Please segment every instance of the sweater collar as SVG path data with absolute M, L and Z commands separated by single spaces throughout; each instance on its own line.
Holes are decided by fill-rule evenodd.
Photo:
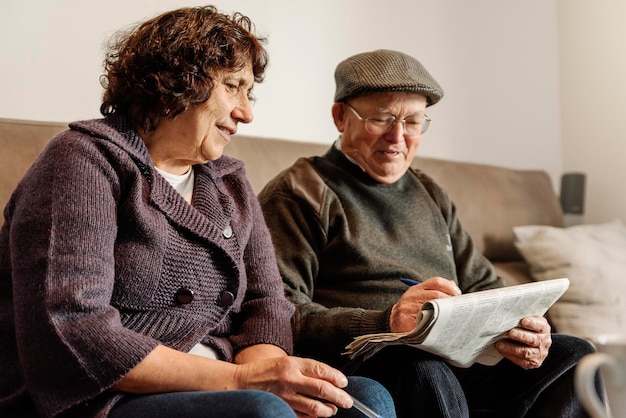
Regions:
M 373 178 L 351 157 L 341 150 L 340 143 L 341 135 L 333 144 L 326 153 L 324 157 L 329 161 L 341 167 L 362 183 L 372 186 L 382 188 L 403 188 L 408 178 L 412 177 L 411 169 L 407 170 L 396 182 L 389 184 L 379 182 Z
M 85 120 L 71 123 L 70 128 L 104 140 L 110 141 L 128 153 L 138 166 L 148 181 L 152 182 L 154 165 L 147 148 L 143 140 L 127 119 L 123 116 L 117 115 L 110 115 L 102 119 Z M 224 155 L 218 159 L 203 164 L 204 172 L 210 177 L 214 179 L 219 178 L 232 173 L 242 168 L 244 164 L 242 161 L 229 156 Z

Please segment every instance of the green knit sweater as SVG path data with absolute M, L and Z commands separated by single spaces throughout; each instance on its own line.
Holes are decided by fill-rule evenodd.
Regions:
M 354 337 L 369 333 L 388 332 L 391 307 L 408 287 L 398 279 L 403 278 L 422 280 L 435 276 L 442 276 L 455 281 L 465 293 L 502 285 L 491 265 L 476 249 L 460 223 L 453 204 L 445 193 L 430 177 L 416 170 L 410 170 L 394 184 L 379 184 L 333 146 L 324 156 L 301 159 L 270 182 L 258 196 L 271 232 L 288 298 L 298 306 L 294 319 L 296 351 L 300 354 L 320 359 L 340 367 L 347 358 L 341 354 Z

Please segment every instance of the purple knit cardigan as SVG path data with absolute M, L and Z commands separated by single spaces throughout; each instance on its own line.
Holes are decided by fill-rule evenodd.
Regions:
M 160 343 L 186 352 L 201 341 L 215 348 L 229 362 L 238 349 L 258 343 L 275 344 L 290 353 L 292 348 L 291 319 L 293 307 L 285 298 L 275 260 L 272 243 L 255 196 L 245 176 L 242 162 L 226 156 L 195 168 L 194 198 L 191 206 L 155 171 L 142 139 L 120 119 L 107 118 L 70 124 L 70 128 L 53 139 L 26 174 L 5 209 L 5 221 L 0 233 L 0 416 L 10 404 L 36 408 L 42 416 L 52 416 L 67 410 L 74 416 L 105 416 L 116 396 L 107 390 Z

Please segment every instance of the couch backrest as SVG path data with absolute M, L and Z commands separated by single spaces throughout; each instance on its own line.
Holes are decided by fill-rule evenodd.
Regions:
M 455 203 L 462 223 L 473 238 L 480 251 L 493 261 L 506 261 L 523 260 L 514 245 L 513 226 L 536 224 L 563 226 L 563 216 L 558 198 L 554 191 L 548 173 L 542 170 L 518 170 L 488 165 L 423 157 L 417 157 L 412 165 L 430 175 L 445 188 Z M 318 144 L 265 138 L 261 141 L 256 137 L 238 136 L 226 147 L 226 153 L 246 161 L 247 173 L 254 188 L 257 192 L 276 174 L 289 166 L 299 157 L 323 154 L 329 148 L 329 144 Z
M 481 251 L 492 261 L 522 260 L 514 245 L 513 226 L 532 224 L 563 226 L 563 217 L 559 202 L 547 173 L 540 170 L 516 170 L 502 167 L 422 157 L 417 157 L 412 165 L 432 176 L 446 189 L 456 205 L 461 220 Z M 67 128 L 66 123 L 40 122 L 0 119 L 0 209 L 4 207 L 12 191 L 36 156 L 50 139 L 59 132 Z M 255 191 L 259 191 L 268 180 L 303 156 L 320 155 L 328 149 L 328 144 L 299 142 L 286 140 L 237 135 L 226 148 L 226 153 L 245 161 L 247 174 Z
M 67 123 L 31 121 L 0 118 L 0 214 L 4 208 L 13 190 L 28 168 L 50 139 L 63 130 L 67 129 Z
M 225 153 L 245 161 L 246 167 L 246 174 L 254 189 L 258 194 L 263 186 L 277 174 L 291 165 L 299 158 L 305 156 L 321 155 L 329 148 L 328 144 L 302 142 L 269 138 L 263 138 L 252 136 L 236 135 L 225 149 Z
M 514 243 L 513 226 L 534 224 L 549 225 L 563 227 L 563 215 L 559 201 L 547 172 L 542 170 L 519 170 L 495 166 L 430 158 L 418 157 L 413 161 L 413 166 L 429 174 L 444 188 L 455 203 L 460 220 L 482 253 L 493 261 L 506 261 L 523 260 Z

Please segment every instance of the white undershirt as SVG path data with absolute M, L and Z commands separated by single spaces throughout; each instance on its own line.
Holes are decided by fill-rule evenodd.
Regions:
M 342 136 L 340 134 L 338 138 L 333 144 L 336 149 L 342 152 L 349 161 L 356 165 L 360 168 L 365 172 L 365 171 L 361 165 L 355 160 L 350 156 L 342 150 L 341 145 Z
M 191 204 L 193 194 L 194 178 L 194 171 L 191 167 L 188 172 L 182 175 L 177 175 L 167 172 L 155 167 L 156 170 L 187 202 Z M 188 353 L 218 360 L 219 356 L 216 350 L 208 346 L 198 342 Z
M 220 357 L 215 349 L 202 343 L 197 343 L 188 353 L 212 359 L 220 359 Z
M 180 175 L 176 175 L 165 171 L 155 167 L 156 171 L 163 176 L 170 185 L 190 204 L 192 199 L 193 194 L 194 178 L 194 171 L 191 167 L 186 174 Z

